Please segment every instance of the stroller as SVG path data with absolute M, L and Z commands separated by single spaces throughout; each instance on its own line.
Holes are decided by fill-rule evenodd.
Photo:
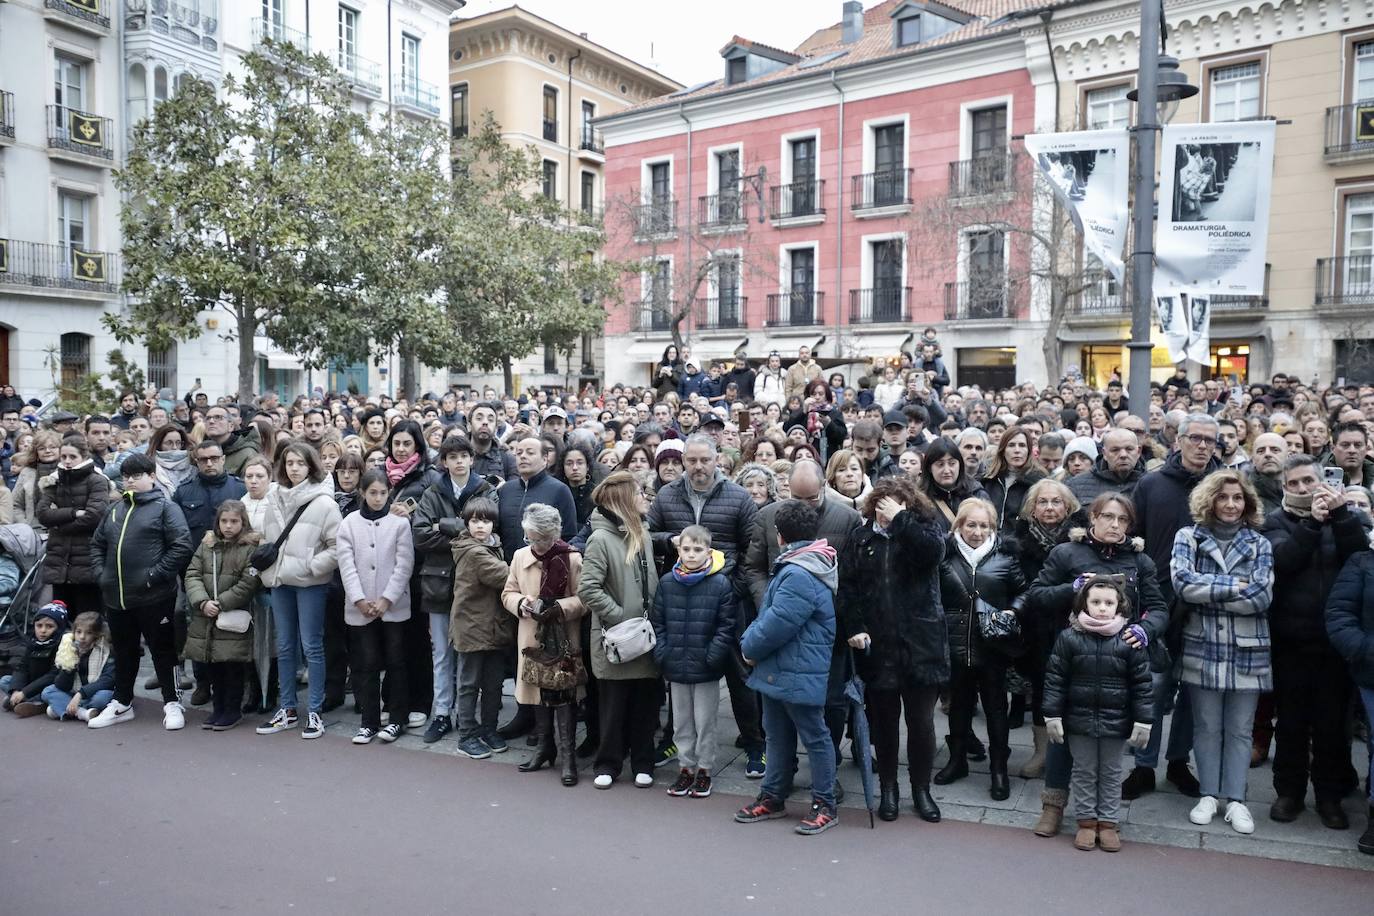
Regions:
M 23 653 L 26 638 L 43 591 L 42 569 L 45 550 L 44 542 L 29 525 L 19 524 L 0 525 L 0 675 L 12 673 L 17 657 Z

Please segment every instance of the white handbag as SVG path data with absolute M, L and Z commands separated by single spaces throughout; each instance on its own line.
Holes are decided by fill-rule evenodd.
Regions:
M 250 610 L 230 610 L 220 612 L 215 618 L 215 625 L 218 629 L 237 634 L 247 633 L 252 623 L 252 618 Z M 219 593 L 217 575 L 217 560 L 212 551 L 212 588 L 217 599 Z
M 614 664 L 623 664 L 634 660 L 650 652 L 656 644 L 655 632 L 649 619 L 647 564 L 642 552 L 639 559 L 642 579 L 643 616 L 624 621 L 604 630 L 601 637 L 603 649 L 608 661 Z

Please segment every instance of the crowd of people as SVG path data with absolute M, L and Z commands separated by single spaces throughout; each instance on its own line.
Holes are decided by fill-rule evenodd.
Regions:
M 1037 836 L 1056 837 L 1068 811 L 1077 849 L 1120 850 L 1121 802 L 1155 791 L 1158 770 L 1193 806 L 1178 817 L 1253 834 L 1249 774 L 1273 754 L 1274 822 L 1297 820 L 1310 801 L 1325 828 L 1350 829 L 1342 799 L 1360 789 L 1351 737 L 1369 739 L 1374 700 L 1374 385 L 1322 386 L 1283 374 L 1244 387 L 1190 379 L 1182 366 L 1133 411 L 1118 378 L 1096 391 L 1074 372 L 1055 386 L 955 387 L 930 329 L 914 354 L 879 363 L 855 382 L 823 370 L 810 351 L 715 363 L 668 346 L 647 384 L 511 396 L 462 388 L 409 400 L 318 392 L 292 401 L 127 392 L 109 414 L 72 415 L 0 389 L 0 527 L 29 527 L 46 545 L 23 646 L 0 684 L 7 712 L 108 727 L 132 720 L 140 659 L 147 648 L 167 730 L 186 727 L 185 704 L 210 707 L 201 727 L 224 732 L 257 714 L 257 734 L 324 735 L 326 713 L 351 699 L 362 720 L 352 743 L 392 742 L 411 729 L 479 760 L 526 739 L 525 773 L 554 767 L 567 787 L 589 766 L 595 787 L 653 786 L 655 768 L 674 766 L 669 796 L 709 798 L 719 758 L 720 681 L 724 679 L 748 778 L 761 780 L 759 796 L 734 814 L 740 823 L 786 817 L 789 796 L 805 798 L 798 833 L 820 833 L 838 823 L 840 746 L 860 717 L 869 725 L 879 819 L 899 818 L 901 726 L 905 724 L 910 806 L 923 822 L 942 818 L 930 788 L 970 778 L 969 760 L 988 760 L 990 798 L 1010 796 L 1010 730 L 1030 726 L 1034 749 L 1016 775 L 1045 780 Z M 12 601 L 24 567 L 0 538 L 0 608 Z M 948 713 L 947 760 L 937 771 L 936 707 Z M 501 723 L 503 682 L 512 677 L 517 712 Z M 798 743 L 807 749 L 811 786 L 796 785 Z M 1374 855 L 1374 793 L 1359 850 Z M 972 728 L 981 709 L 987 742 Z

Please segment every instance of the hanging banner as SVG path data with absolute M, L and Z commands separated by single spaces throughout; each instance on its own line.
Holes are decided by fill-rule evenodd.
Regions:
M 0 239 L 0 273 L 4 273 L 8 272 L 8 239 Z
M 1252 121 L 1166 126 L 1163 130 L 1157 240 L 1157 283 L 1159 287 L 1232 295 L 1265 295 L 1264 279 L 1274 152 L 1275 121 Z
M 71 249 L 72 269 L 76 278 L 87 282 L 95 282 L 102 283 L 106 282 L 106 257 L 104 253 L 85 252 L 75 248 Z
M 1189 360 L 1210 366 L 1210 326 L 1211 296 L 1205 292 L 1174 290 L 1157 290 L 1155 296 L 1155 313 L 1157 322 L 1169 353 L 1170 362 L 1178 364 Z
M 68 109 L 68 128 L 71 141 L 82 145 L 103 148 L 105 144 L 104 127 L 104 119 Z
M 1026 135 L 1023 142 L 1083 237 L 1086 249 L 1097 257 L 1119 283 L 1125 283 L 1123 253 L 1128 223 L 1129 139 L 1127 130 L 1105 130 Z

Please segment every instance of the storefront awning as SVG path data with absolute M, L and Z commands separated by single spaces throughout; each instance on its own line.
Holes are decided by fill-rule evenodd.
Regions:
M 804 345 L 809 346 L 814 353 L 826 339 L 826 335 L 813 333 L 783 337 L 766 337 L 756 354 L 751 352 L 751 357 L 761 359 L 776 350 L 782 357 L 784 362 L 796 359 L 799 348 Z
M 853 346 L 859 357 L 868 358 L 899 355 L 911 342 L 914 336 L 914 331 L 897 331 L 891 332 L 857 333 L 852 338 Z
M 732 359 L 735 353 L 742 348 L 748 348 L 749 338 L 741 336 L 733 337 L 710 339 L 700 339 L 693 343 L 690 348 L 692 356 L 698 360 L 717 360 Z
M 267 356 L 267 368 L 273 370 L 302 371 L 303 367 L 300 359 L 293 355 L 285 353 L 269 353 Z
M 670 338 L 657 341 L 639 341 L 629 344 L 625 350 L 625 358 L 631 362 L 651 362 L 656 363 L 661 360 L 665 348 L 672 342 Z

